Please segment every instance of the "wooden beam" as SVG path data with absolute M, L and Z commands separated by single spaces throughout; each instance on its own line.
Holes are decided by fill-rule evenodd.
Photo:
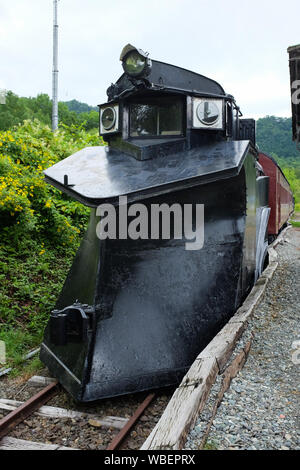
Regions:
M 112 427 L 116 429 L 121 429 L 127 424 L 128 420 L 127 418 L 108 416 L 101 418 L 97 416 L 87 413 L 80 412 L 57 407 L 49 406 L 46 405 L 41 407 L 35 414 L 42 417 L 53 418 L 84 418 L 94 420 L 95 426 Z M 23 402 L 14 400 L 6 399 L 0 399 L 0 409 L 12 411 L 16 409 L 23 404 Z
M 247 359 L 251 346 L 252 340 L 252 336 L 249 342 L 248 341 L 244 347 L 236 356 L 228 367 L 227 367 L 222 375 L 223 377 L 221 387 L 218 393 L 216 401 L 213 408 L 211 416 L 199 446 L 199 450 L 203 449 L 206 442 L 218 408 L 222 400 L 224 395 L 230 386 L 231 381 L 238 373 L 242 368 Z
M 53 444 L 49 444 L 38 442 L 29 441 L 15 438 L 13 437 L 4 437 L 0 442 L 0 450 L 79 450 L 79 449 L 62 446 L 57 445 Z

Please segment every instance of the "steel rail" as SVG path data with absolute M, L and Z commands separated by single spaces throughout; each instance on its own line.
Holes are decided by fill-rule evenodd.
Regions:
M 0 420 L 0 439 L 7 434 L 16 426 L 44 404 L 50 399 L 58 393 L 59 389 L 57 381 L 50 384 L 44 388 L 16 409 Z
M 107 448 L 106 450 L 116 450 L 127 435 L 131 429 L 136 423 L 145 410 L 155 397 L 156 396 L 154 393 L 150 393 L 142 403 L 136 410 L 135 412 L 126 424 L 121 430 L 114 438 Z

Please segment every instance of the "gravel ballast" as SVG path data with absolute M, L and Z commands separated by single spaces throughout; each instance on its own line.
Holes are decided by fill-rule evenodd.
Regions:
M 300 229 L 294 228 L 288 230 L 283 240 L 276 247 L 279 265 L 267 288 L 263 299 L 257 307 L 246 331 L 236 347 L 237 352 L 253 336 L 252 346 L 246 363 L 243 369 L 233 380 L 218 409 L 206 440 L 204 436 L 223 377 L 219 376 L 211 391 L 209 399 L 195 426 L 189 434 L 185 445 L 185 449 L 198 449 L 202 447 L 209 449 L 245 449 L 250 450 L 267 449 L 300 450 L 299 429 L 300 425 L 299 408 L 299 384 L 300 342 L 299 319 L 300 307 L 299 303 L 300 281 Z

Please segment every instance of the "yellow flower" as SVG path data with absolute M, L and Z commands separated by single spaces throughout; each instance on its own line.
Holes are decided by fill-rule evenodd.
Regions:
M 45 249 L 44 249 L 40 251 L 39 255 L 41 255 L 45 253 Z
M 46 200 L 45 207 L 49 208 L 50 206 L 51 208 L 51 202 L 49 199 L 47 202 Z

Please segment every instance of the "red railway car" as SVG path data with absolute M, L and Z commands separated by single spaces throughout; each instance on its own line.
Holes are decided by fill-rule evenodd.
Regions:
M 294 200 L 290 186 L 282 171 L 275 160 L 270 156 L 263 152 L 259 152 L 259 162 L 263 168 L 265 175 L 269 177 L 269 205 L 271 209 L 268 226 L 268 235 L 271 239 L 276 236 L 284 225 L 288 220 L 294 209 Z

